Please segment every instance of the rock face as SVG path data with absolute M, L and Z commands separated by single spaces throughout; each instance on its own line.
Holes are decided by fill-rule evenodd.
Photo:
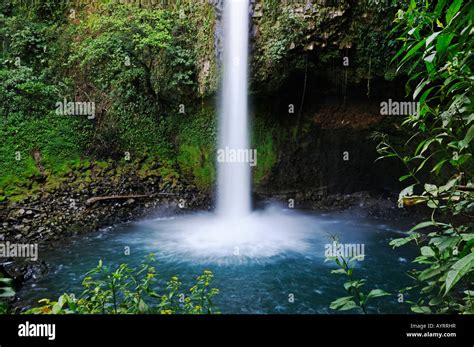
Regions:
M 273 191 L 286 190 L 297 190 L 302 191 L 315 189 L 324 191 L 324 195 L 339 194 L 348 194 L 361 191 L 387 191 L 398 192 L 399 186 L 396 177 L 402 176 L 403 170 L 397 161 L 384 161 L 376 162 L 378 155 L 375 149 L 375 141 L 371 139 L 372 129 L 354 129 L 349 127 L 333 128 L 326 129 L 317 124 L 313 124 L 297 143 L 288 142 L 281 145 L 278 162 L 272 169 L 272 173 L 268 176 L 266 187 Z
M 133 167 L 128 170 L 110 167 L 103 171 L 97 170 L 93 179 L 88 176 L 84 177 L 72 173 L 63 182 L 53 189 L 44 188 L 41 192 L 27 196 L 20 201 L 4 203 L 0 211 L 0 235 L 2 240 L 20 243 L 52 241 L 80 233 L 93 231 L 105 226 L 117 223 L 141 218 L 157 208 L 175 208 L 180 210 L 197 208 L 202 209 L 209 209 L 209 199 L 207 195 L 200 192 L 192 185 L 175 177 L 160 175 L 152 169 L 146 172 L 134 170 Z M 114 199 L 87 204 L 88 199 L 103 196 L 124 196 L 122 195 L 145 196 L 140 198 Z
M 374 2 L 364 1 L 327 1 L 309 0 L 307 1 L 258 1 L 254 3 L 253 19 L 254 27 L 253 72 L 253 89 L 263 92 L 273 92 L 289 78 L 294 71 L 308 70 L 310 74 L 323 74 L 331 69 L 343 71 L 344 79 L 351 84 L 357 83 L 364 79 L 369 79 L 386 74 L 391 56 L 391 50 L 386 41 L 387 29 L 395 15 L 396 9 L 394 5 L 380 6 Z
M 303 71 L 306 58 L 309 72 L 315 74 L 324 74 L 331 65 L 333 70 L 343 71 L 344 79 L 351 83 L 357 83 L 361 81 L 390 74 L 388 63 L 391 57 L 391 48 L 387 46 L 386 34 L 396 12 L 396 5 L 390 4 L 380 6 L 377 2 L 363 1 L 322 1 L 318 0 L 298 1 L 276 1 L 250 0 L 249 16 L 252 18 L 250 31 L 251 51 L 252 90 L 256 92 L 273 92 L 287 80 L 294 71 Z M 202 95 L 212 95 L 217 92 L 222 51 L 222 22 L 223 0 L 210 0 L 206 2 L 197 2 L 192 8 L 193 16 L 197 18 L 208 13 L 208 8 L 213 7 L 213 17 L 201 18 L 200 22 L 212 22 L 213 35 L 210 31 L 198 37 L 198 46 L 206 47 L 208 51 L 203 58 L 199 60 L 197 65 L 199 90 Z M 349 58 L 344 66 L 343 58 Z M 196 25 L 198 31 L 204 30 Z

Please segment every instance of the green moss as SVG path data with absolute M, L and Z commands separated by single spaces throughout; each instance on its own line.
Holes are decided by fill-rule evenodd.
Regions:
M 270 134 L 265 141 L 257 146 L 257 159 L 258 157 L 257 165 L 253 172 L 253 179 L 255 185 L 259 185 L 264 182 L 269 175 L 273 167 L 276 162 L 277 157 L 275 151 L 273 140 L 272 136 Z
M 179 148 L 176 159 L 180 172 L 188 178 L 192 180 L 198 188 L 205 190 L 210 190 L 216 179 L 215 159 L 217 135 L 217 126 L 215 110 L 212 106 L 205 104 L 200 109 L 196 110 L 194 114 L 190 116 L 187 122 L 181 122 L 181 128 L 177 139 L 179 144 Z
M 274 141 L 274 137 L 276 126 L 275 124 L 270 125 L 264 118 L 257 116 L 254 121 L 252 132 L 252 139 L 253 145 L 257 150 L 257 165 L 254 167 L 252 172 L 254 185 L 258 186 L 263 183 L 270 174 L 273 167 L 277 160 L 276 147 Z
M 201 189 L 209 190 L 213 185 L 215 180 L 216 172 L 213 161 L 213 156 L 210 151 L 209 148 L 192 145 L 183 144 L 180 149 L 177 159 L 180 169 L 186 176 L 192 177 L 197 187 Z
M 44 185 L 44 189 L 45 191 L 50 193 L 53 192 L 61 186 L 67 178 L 63 176 L 57 176 L 49 175 Z
M 95 169 L 104 170 L 110 165 L 108 162 L 104 161 L 94 161 L 93 164 L 95 168 Z

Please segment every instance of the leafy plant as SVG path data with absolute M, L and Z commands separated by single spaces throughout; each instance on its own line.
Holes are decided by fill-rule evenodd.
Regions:
M 392 61 L 397 61 L 399 73 L 409 73 L 406 89 L 420 105 L 420 112 L 406 117 L 402 125 L 411 132 L 410 138 L 402 148 L 392 145 L 387 135 L 377 134 L 380 141 L 378 148 L 381 158 L 396 158 L 402 161 L 408 172 L 399 180 L 413 182 L 400 192 L 400 207 L 422 204 L 431 209 L 431 218 L 413 227 L 407 237 L 394 240 L 389 244 L 396 248 L 413 241 L 420 247 L 420 255 L 413 261 L 423 267 L 419 270 L 414 270 L 411 274 L 418 282 L 417 288 L 422 296 L 417 302 L 411 302 L 412 310 L 419 313 L 474 313 L 471 289 L 474 283 L 474 225 L 472 221 L 474 214 L 473 154 L 474 138 L 473 89 L 474 80 L 472 72 L 473 60 L 473 30 L 474 6 L 472 2 L 465 2 L 461 0 L 430 2 L 411 0 L 406 11 L 400 10 L 397 16 L 394 31 L 402 45 Z
M 149 264 L 154 261 L 154 257 L 151 255 L 135 269 L 123 263 L 113 270 L 105 265 L 100 261 L 97 267 L 88 272 L 82 283 L 85 289 L 78 298 L 73 294 L 62 294 L 56 302 L 46 299 L 40 300 L 41 306 L 26 311 L 27 314 L 205 314 L 218 313 L 214 305 L 213 298 L 219 293 L 218 289 L 210 287 L 214 275 L 209 271 L 204 271 L 203 275 L 197 277 L 196 282 L 188 291 L 182 290 L 182 285 L 177 277 L 172 277 L 160 294 L 154 288 L 157 281 L 155 268 Z
M 376 298 L 392 295 L 391 294 L 381 289 L 371 289 L 368 293 L 364 293 L 362 289 L 366 283 L 366 279 L 356 279 L 354 276 L 354 268 L 355 270 L 354 262 L 360 260 L 362 256 L 356 256 L 348 259 L 341 254 L 337 254 L 326 258 L 326 261 L 333 261 L 337 264 L 339 268 L 331 271 L 331 273 L 345 276 L 347 280 L 344 284 L 344 288 L 349 295 L 347 296 L 341 297 L 331 302 L 330 307 L 332 309 L 341 311 L 354 310 L 358 310 L 362 313 L 367 313 L 367 307 L 369 300 Z M 340 244 L 335 237 L 333 240 L 338 246 Z
M 12 286 L 12 279 L 3 277 L 0 273 L 0 314 L 6 314 L 9 310 L 9 305 L 7 300 L 15 296 L 15 292 Z

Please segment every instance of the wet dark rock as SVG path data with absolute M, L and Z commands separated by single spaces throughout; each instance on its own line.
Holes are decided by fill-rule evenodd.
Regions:
M 177 206 L 180 199 L 184 199 L 188 209 L 206 209 L 209 205 L 208 201 L 209 196 L 198 191 L 195 186 L 189 184 L 184 180 L 178 180 L 171 182 L 166 182 L 164 178 L 153 172 L 143 177 L 137 173 L 136 168 L 132 167 L 122 170 L 115 168 L 108 171 L 116 175 L 97 177 L 92 181 L 79 175 L 70 174 L 65 183 L 48 192 L 43 189 L 43 193 L 33 197 L 27 197 L 18 203 L 3 204 L 2 214 L 4 222 L 0 224 L 0 232 L 5 240 L 27 243 L 41 242 L 42 245 L 77 234 L 91 232 L 110 225 L 142 218 L 151 213 L 157 208 Z M 102 201 L 87 207 L 86 201 L 93 197 L 118 195 L 146 195 L 144 199 L 131 198 L 119 201 Z M 149 169 L 159 168 L 159 164 L 153 163 Z
M 19 288 L 25 282 L 31 279 L 38 279 L 42 277 L 48 273 L 48 268 L 47 264 L 43 261 L 37 261 L 27 260 L 15 259 L 15 261 L 7 261 L 0 265 L 0 269 L 2 273 L 8 277 L 13 279 L 15 288 Z

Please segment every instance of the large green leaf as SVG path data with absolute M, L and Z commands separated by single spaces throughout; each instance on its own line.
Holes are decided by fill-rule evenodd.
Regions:
M 342 297 L 337 299 L 330 304 L 330 308 L 336 310 L 349 310 L 357 307 L 356 303 L 353 300 L 354 296 L 348 296 L 346 297 Z
M 452 33 L 446 33 L 448 34 L 443 34 L 437 37 L 436 50 L 437 51 L 439 55 L 443 55 L 446 51 L 449 46 L 450 42 L 451 42 L 455 35 Z
M 418 279 L 420 281 L 424 281 L 431 278 L 439 275 L 443 273 L 447 268 L 446 264 L 445 266 L 438 267 L 436 268 L 430 267 L 424 270 L 420 273 L 419 272 Z
M 413 94 L 413 99 L 416 100 L 417 96 L 422 92 L 424 88 L 430 81 L 428 80 L 422 80 L 416 88 Z
M 391 241 L 390 241 L 389 245 L 393 247 L 393 248 L 397 248 L 402 246 L 416 239 L 421 235 L 417 233 L 413 233 L 407 237 L 395 239 Z
M 474 125 L 472 125 L 467 132 L 464 139 L 460 142 L 460 148 L 463 149 L 468 147 L 470 143 L 474 138 Z
M 432 226 L 436 226 L 441 225 L 444 223 L 439 223 L 432 221 L 427 221 L 418 224 L 411 229 L 410 232 L 414 232 L 413 231 L 425 228 Z
M 438 35 L 442 33 L 442 31 L 437 31 L 439 32 L 435 32 L 430 35 L 426 40 L 426 46 L 429 47 L 431 43 L 435 40 Z
M 470 254 L 457 261 L 451 268 L 447 275 L 445 283 L 446 285 L 445 292 L 445 296 L 449 292 L 462 277 L 472 270 L 474 266 L 474 253 L 470 253 Z
M 402 63 L 406 61 L 411 58 L 414 54 L 418 52 L 418 51 L 424 44 L 426 40 L 427 39 L 424 39 L 421 41 L 409 50 L 407 54 L 404 57 L 401 62 Z
M 446 0 L 439 0 L 434 12 L 435 16 L 435 17 L 439 17 L 442 11 L 446 4 Z
M 0 288 L 0 298 L 4 298 L 11 297 L 15 295 L 15 291 L 11 288 L 7 287 L 3 288 Z
M 461 7 L 463 3 L 463 0 L 455 0 L 448 9 L 446 13 L 446 21 L 448 25 L 451 21 L 456 15 Z
M 435 256 L 435 253 L 431 247 L 427 246 L 423 246 L 421 249 L 421 253 L 422 255 L 427 257 L 431 257 Z
M 374 298 L 386 296 L 390 296 L 391 294 L 381 289 L 374 289 L 370 291 L 367 296 L 367 300 L 369 298 Z
M 426 306 L 415 306 L 411 307 L 411 309 L 414 313 L 428 314 L 432 312 L 431 311 L 430 307 Z

